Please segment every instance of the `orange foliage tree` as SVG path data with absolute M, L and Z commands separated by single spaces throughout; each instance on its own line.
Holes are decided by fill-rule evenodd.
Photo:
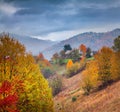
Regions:
M 42 53 L 39 53 L 38 58 L 38 60 L 44 60 L 45 59 Z
M 14 85 L 10 82 L 6 80 L 4 80 L 1 85 L 0 90 L 0 111 L 2 112 L 4 110 L 6 112 L 6 111 L 9 112 L 18 112 L 17 106 L 18 100 L 18 96 L 17 92 L 13 89 L 14 87 Z
M 71 68 L 73 65 L 73 61 L 70 59 L 69 59 L 66 66 L 67 69 Z
M 81 44 L 79 48 L 81 52 L 82 52 L 84 57 L 85 57 L 87 49 L 85 45 L 83 44 Z
M 100 85 L 105 86 L 112 82 L 110 81 L 115 81 L 120 80 L 120 52 L 118 49 L 116 50 L 113 52 L 112 48 L 106 47 L 105 46 L 101 48 L 95 56 L 95 60 L 88 63 L 87 64 L 86 70 L 84 71 L 83 78 L 83 88 L 87 94 L 88 93 L 89 93 L 92 88 L 100 86 L 101 87 Z M 115 42 L 118 43 L 116 44 L 119 45 L 119 40 Z M 117 48 L 119 47 L 117 45 Z
M 36 62 L 40 65 L 40 69 L 44 69 L 46 67 L 50 67 L 51 66 L 50 62 L 46 59 L 45 59 L 43 54 L 41 52 L 36 58 Z

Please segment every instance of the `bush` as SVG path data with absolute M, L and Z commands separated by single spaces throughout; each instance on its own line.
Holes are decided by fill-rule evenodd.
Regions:
M 71 66 L 71 67 L 67 69 L 66 76 L 67 77 L 71 77 L 75 75 L 84 69 L 86 64 L 85 61 L 83 61 L 79 63 L 77 62 Z
M 76 64 L 72 65 L 73 66 L 67 69 L 66 77 L 71 77 L 76 74 L 79 69 L 79 63 L 74 63 Z
M 70 59 L 64 59 L 60 58 L 59 61 L 59 65 L 62 65 L 67 64 Z
M 85 96 L 86 95 L 89 95 L 90 92 L 93 88 L 92 83 L 91 85 L 90 81 L 86 82 L 85 81 L 85 85 L 82 87 L 84 91 Z
M 77 100 L 76 96 L 73 96 L 72 98 L 72 102 L 75 102 Z
M 45 78 L 49 78 L 49 77 L 54 75 L 54 72 L 50 69 L 52 68 L 47 68 L 49 67 L 45 68 L 42 70 L 42 72 Z
M 54 96 L 59 93 L 62 89 L 63 84 L 62 83 L 62 78 L 60 76 L 56 75 L 54 76 L 53 77 L 49 79 L 49 84 L 52 89 L 52 92 Z
M 64 59 L 59 59 L 59 65 L 64 65 L 65 64 Z

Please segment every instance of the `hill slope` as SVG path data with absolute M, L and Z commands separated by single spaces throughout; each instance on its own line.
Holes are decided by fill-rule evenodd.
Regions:
M 95 92 L 92 93 L 88 96 L 84 96 L 83 93 L 82 89 L 80 88 L 81 78 L 81 73 L 78 74 L 68 79 L 64 79 L 64 86 L 63 91 L 56 96 L 54 97 L 55 105 L 55 112 L 63 112 L 64 109 L 64 112 L 119 112 L 120 100 L 120 81 L 115 83 L 114 83 L 106 88 L 102 90 Z M 77 100 L 73 102 L 72 101 L 73 96 L 74 98 L 75 96 Z
M 56 44 L 57 45 L 54 45 L 43 51 L 43 54 L 48 58 L 49 58 L 56 52 L 58 52 L 64 48 L 62 47 L 66 44 L 70 44 L 72 47 L 73 48 L 77 48 L 81 45 L 79 44 L 84 44 L 88 47 L 89 47 L 93 50 L 97 50 L 101 48 L 103 46 L 107 46 L 111 47 L 113 44 L 113 40 L 120 35 L 120 29 L 115 29 L 115 30 L 108 32 L 101 33 L 89 32 L 80 34 L 70 38 L 66 40 L 62 41 L 61 42 Z

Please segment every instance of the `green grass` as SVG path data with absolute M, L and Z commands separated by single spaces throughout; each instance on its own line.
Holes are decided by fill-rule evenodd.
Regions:
M 53 64 L 52 63 L 53 68 L 53 72 L 54 71 L 59 75 L 60 75 L 64 74 L 66 70 L 66 66 L 65 65 Z
M 67 63 L 69 59 L 64 59 L 64 61 L 63 59 L 64 63 Z
M 94 60 L 94 57 L 89 57 L 91 58 L 87 58 L 87 62 L 88 61 Z

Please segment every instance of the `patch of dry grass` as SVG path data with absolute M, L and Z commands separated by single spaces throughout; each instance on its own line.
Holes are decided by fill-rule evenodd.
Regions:
M 120 108 L 119 110 L 120 104 L 120 81 L 116 82 L 102 90 L 95 92 L 92 93 L 88 96 L 84 96 L 82 90 L 80 89 L 81 75 L 82 74 L 79 74 L 75 76 L 68 79 L 64 79 L 64 83 L 65 87 L 64 87 L 63 91 L 54 98 L 55 102 L 55 112 L 120 112 Z M 73 96 L 76 96 L 77 100 L 74 102 L 71 100 Z M 57 108 L 60 107 L 60 110 Z M 59 105 L 59 106 L 57 105 L 58 103 Z

